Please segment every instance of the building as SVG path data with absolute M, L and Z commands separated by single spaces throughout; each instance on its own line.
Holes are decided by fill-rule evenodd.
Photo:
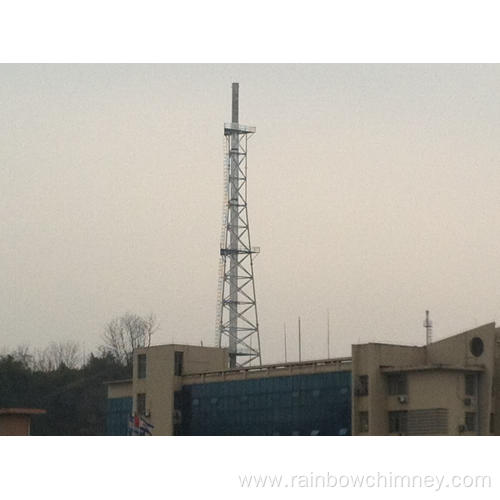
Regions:
M 455 435 L 492 435 L 500 426 L 496 421 L 500 411 L 500 391 L 495 389 L 500 383 L 500 330 L 492 323 L 425 346 L 409 346 L 375 343 L 352 345 L 352 357 L 229 369 L 227 352 L 223 349 L 180 345 L 165 345 L 139 349 L 134 352 L 133 379 L 108 383 L 108 434 L 126 435 L 128 418 L 132 414 L 142 415 L 154 426 L 153 435 Z
M 31 425 L 31 419 L 33 415 L 38 415 L 45 414 L 47 410 L 24 408 L 0 408 L 0 436 L 26 436 L 30 435 Z
M 172 344 L 135 349 L 133 357 L 133 378 L 129 380 L 123 380 L 108 382 L 108 416 L 107 420 L 108 434 L 113 435 L 126 435 L 128 428 L 128 419 L 131 414 L 141 415 L 148 419 L 154 426 L 154 435 L 172 435 L 174 431 L 174 395 L 182 389 L 182 380 L 184 375 L 224 370 L 228 365 L 228 356 L 226 350 L 210 347 L 180 345 Z
M 290 363 L 252 368 L 244 368 L 201 374 L 190 374 L 182 377 L 182 388 L 174 394 L 176 398 L 175 411 L 178 416 L 174 433 L 182 435 L 350 435 L 351 382 L 350 359 L 333 359 L 300 363 Z
M 497 422 L 500 400 L 500 330 L 491 323 L 425 346 L 404 346 L 374 343 L 352 346 L 353 406 L 353 435 L 493 435 L 500 427 Z

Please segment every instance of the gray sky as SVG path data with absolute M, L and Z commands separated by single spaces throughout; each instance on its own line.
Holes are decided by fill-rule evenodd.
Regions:
M 222 210 L 223 123 L 230 118 L 231 81 L 240 81 L 240 122 L 258 127 L 249 147 L 249 215 L 253 245 L 262 247 L 255 270 L 264 363 L 282 360 L 284 321 L 289 331 L 289 359 L 296 358 L 297 316 L 302 315 L 303 359 L 326 356 L 326 309 L 330 309 L 333 355 L 348 355 L 350 343 L 373 341 L 424 343 L 424 309 L 429 308 L 435 324 L 434 338 L 444 337 L 500 317 L 500 115 L 499 98 L 500 66 L 447 65 L 1 65 L 0 70 L 0 152 L 1 186 L 0 293 L 1 345 L 31 344 L 41 347 L 52 340 L 70 339 L 85 343 L 87 351 L 99 344 L 104 323 L 126 311 L 157 314 L 161 327 L 154 342 L 211 343 L 214 337 L 219 238 Z

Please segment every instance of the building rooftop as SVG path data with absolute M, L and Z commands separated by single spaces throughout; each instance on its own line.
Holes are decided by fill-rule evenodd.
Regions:
M 46 410 L 41 409 L 25 408 L 0 408 L 0 415 L 37 415 L 46 414 Z
M 128 383 L 132 383 L 133 379 L 132 378 L 126 378 L 128 379 L 123 379 L 107 381 L 102 382 L 107 385 L 110 384 L 117 384 Z
M 186 374 L 182 376 L 183 383 L 187 384 L 231 380 L 237 380 L 249 378 L 255 378 L 279 376 L 286 376 L 304 374 L 311 374 L 329 371 L 350 371 L 352 364 L 352 357 L 346 357 L 344 358 L 338 358 L 319 360 L 315 360 L 299 362 L 281 363 L 258 366 L 235 368 L 209 372 Z
M 435 371 L 437 370 L 448 371 L 481 372 L 485 370 L 485 367 L 482 365 L 471 365 L 467 366 L 461 365 L 432 364 L 431 364 L 427 365 L 399 366 L 391 366 L 381 367 L 381 373 L 394 373 L 416 371 Z

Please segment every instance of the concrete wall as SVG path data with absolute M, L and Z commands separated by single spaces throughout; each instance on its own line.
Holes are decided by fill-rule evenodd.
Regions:
M 133 397 L 133 392 L 132 379 L 127 380 L 112 382 L 107 382 L 107 395 L 108 399 L 128 397 Z
M 500 335 L 493 322 L 427 346 L 396 346 L 385 344 L 375 344 L 353 345 L 353 397 L 352 410 L 353 434 L 360 434 L 359 419 L 359 412 L 369 412 L 369 435 L 384 435 L 388 433 L 388 411 L 416 411 L 446 409 L 448 416 L 448 433 L 453 435 L 474 434 L 489 435 L 490 431 L 490 414 L 497 413 L 500 408 L 499 398 L 492 396 L 494 378 L 500 385 L 500 370 L 494 361 L 499 358 Z M 396 396 L 388 395 L 387 378 L 391 366 L 395 372 L 405 373 L 407 378 L 408 398 L 402 401 Z M 465 373 L 473 373 L 477 378 L 477 391 L 475 396 L 471 398 L 465 395 Z M 365 396 L 355 394 L 359 375 L 369 375 L 369 393 Z M 476 432 L 467 432 L 460 428 L 465 424 L 465 412 L 476 412 Z M 482 354 L 475 356 L 471 351 L 471 340 L 477 337 L 482 340 L 484 348 Z
M 489 435 L 490 415 L 495 412 L 495 403 L 492 397 L 495 369 L 496 343 L 497 335 L 494 322 L 432 344 L 427 347 L 429 363 L 439 363 L 460 364 L 467 367 L 480 365 L 485 369 L 479 376 L 479 390 L 476 403 L 480 435 Z M 477 357 L 471 353 L 470 343 L 474 337 L 478 337 L 483 341 L 484 349 L 483 354 Z
M 134 352 L 133 379 L 132 378 L 133 411 L 137 412 L 137 395 L 141 393 L 146 394 L 146 417 L 154 426 L 153 435 L 173 435 L 174 403 L 174 392 L 182 387 L 182 377 L 174 375 L 175 352 L 183 352 L 183 374 L 198 372 L 222 370 L 227 367 L 228 358 L 226 350 L 216 348 L 197 346 L 175 345 L 163 345 L 137 349 Z M 146 378 L 138 378 L 138 369 L 137 356 L 141 354 L 146 354 Z
M 381 373 L 380 368 L 385 366 L 408 365 L 415 365 L 423 363 L 425 359 L 425 354 L 419 347 L 405 346 L 398 346 L 387 344 L 372 344 L 352 345 L 352 370 L 353 382 L 352 409 L 353 435 L 359 434 L 358 422 L 359 418 L 359 412 L 368 412 L 369 424 L 369 435 L 384 435 L 388 433 L 387 414 L 388 410 L 387 403 L 387 391 L 385 375 Z M 362 375 L 368 375 L 369 385 L 368 396 L 357 396 L 356 392 L 358 377 Z
M 30 425 L 31 419 L 29 415 L 0 415 L 0 436 L 25 436 L 30 434 Z
M 477 434 L 479 429 L 474 432 L 460 431 L 459 428 L 465 424 L 465 411 L 477 412 L 477 397 L 471 397 L 471 406 L 464 406 L 464 400 L 466 399 L 465 390 L 465 378 L 466 372 L 460 371 L 432 370 L 428 371 L 408 372 L 409 400 L 407 405 L 408 410 L 433 409 L 444 408 L 448 410 L 448 429 L 447 433 L 451 435 L 468 434 Z M 398 403 L 388 407 L 394 410 Z

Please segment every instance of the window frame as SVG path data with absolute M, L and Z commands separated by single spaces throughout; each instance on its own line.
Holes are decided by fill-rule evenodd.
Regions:
M 140 379 L 145 379 L 147 376 L 147 358 L 145 353 L 142 353 L 137 355 L 137 378 Z
M 476 432 L 477 428 L 477 419 L 476 412 L 465 412 L 465 416 L 464 420 L 465 428 L 466 432 Z M 472 422 L 470 420 L 471 418 Z
M 396 411 L 388 411 L 388 418 L 389 434 L 407 435 L 408 431 L 408 410 L 398 410 Z
M 393 396 L 408 396 L 408 378 L 406 372 L 396 372 L 387 374 L 387 391 L 388 395 Z
M 477 378 L 475 374 L 466 373 L 464 377 L 465 389 L 464 388 L 465 395 L 470 397 L 474 397 L 476 396 L 477 388 L 477 384 L 476 382 Z
M 182 351 L 174 351 L 174 376 L 182 376 L 183 374 L 184 352 Z
M 359 396 L 368 396 L 369 394 L 369 376 L 365 374 L 361 375 L 358 375 L 357 379 L 356 390 L 356 395 Z
M 358 414 L 358 432 L 361 433 L 368 433 L 369 431 L 369 412 L 367 411 L 360 411 Z
M 136 398 L 136 411 L 139 416 L 147 414 L 146 413 L 146 393 L 137 393 Z

